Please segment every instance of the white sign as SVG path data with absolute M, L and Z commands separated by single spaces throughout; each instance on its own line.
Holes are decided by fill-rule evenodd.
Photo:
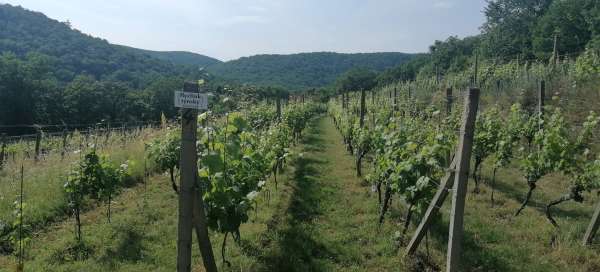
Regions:
M 193 93 L 189 92 L 175 91 L 175 107 L 193 109 L 204 110 L 208 109 L 208 95 L 205 93 Z

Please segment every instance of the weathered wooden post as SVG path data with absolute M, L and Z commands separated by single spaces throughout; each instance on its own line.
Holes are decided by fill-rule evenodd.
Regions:
M 393 101 L 394 105 L 394 111 L 398 111 L 399 108 L 398 101 L 397 87 L 394 87 L 394 94 L 393 92 L 394 97 Z
M 450 116 L 451 114 L 452 109 L 453 97 L 452 95 L 453 91 L 452 87 L 448 87 L 446 90 L 446 110 L 447 116 Z
M 36 135 L 35 150 L 35 154 L 34 158 L 35 162 L 37 162 L 39 161 L 41 145 L 42 136 L 42 132 L 41 127 L 37 126 L 36 127 Z
M 468 177 L 474 133 L 474 126 L 478 109 L 479 95 L 480 91 L 476 88 L 471 88 L 465 98 L 465 109 L 463 113 L 463 123 L 461 127 L 461 133 L 458 147 L 457 160 L 455 179 L 453 190 L 449 237 L 446 270 L 448 272 L 454 272 L 459 271 L 459 264 L 462 251 L 463 229 L 463 220 Z
M 194 224 L 196 227 L 196 232 L 205 267 L 207 271 L 216 271 L 216 266 L 206 227 L 206 218 L 204 214 L 204 204 L 197 191 L 197 153 L 196 149 L 197 133 L 197 125 L 198 109 L 206 109 L 207 97 L 199 94 L 199 87 L 198 83 L 192 83 L 184 82 L 183 92 L 176 92 L 175 99 L 175 106 L 181 108 L 182 124 L 180 174 L 179 209 L 178 219 L 177 266 L 177 271 L 182 272 L 186 272 L 191 271 L 191 261 L 192 231 Z
M 277 120 L 280 121 L 281 121 L 282 114 L 281 105 L 281 99 L 280 95 L 277 95 L 276 100 L 276 104 Z
M 586 231 L 583 240 L 583 245 L 586 246 L 591 244 L 599 227 L 600 227 L 600 201 L 597 205 L 594 213 Z
M 479 65 L 478 60 L 478 54 L 479 53 L 475 52 L 475 62 L 474 73 L 473 82 L 473 86 L 477 86 L 478 84 L 478 71 Z
M 365 90 L 363 89 L 361 89 L 360 104 L 360 127 L 363 128 L 364 126 L 364 118 L 366 110 L 365 99 Z
M 538 124 L 540 131 L 543 127 L 544 110 L 545 88 L 545 82 L 546 81 L 542 80 L 539 87 L 538 92 L 538 112 L 539 122 Z
M 375 91 L 373 90 L 371 90 L 371 104 L 374 105 L 375 103 Z
M 545 81 L 543 80 L 541 80 L 538 92 L 538 113 L 542 116 L 544 112 L 544 108 L 545 90 Z
M 68 133 L 67 128 L 65 128 L 62 133 L 62 145 L 61 156 L 61 160 L 64 160 L 65 154 L 66 156 L 67 144 L 67 139 Z
M 24 220 L 23 215 L 23 202 L 24 192 L 23 188 L 24 180 L 24 168 L 23 164 L 21 164 L 20 175 L 20 186 L 19 209 L 19 245 L 18 262 L 17 271 L 23 271 L 24 269 L 24 260 L 25 256 L 24 254 L 25 250 L 24 246 L 23 223 Z
M 558 52 L 557 47 L 558 35 L 556 32 L 554 35 L 553 48 L 552 59 L 553 69 L 556 65 L 558 60 Z
M 359 124 L 361 129 L 364 128 L 364 119 L 366 111 L 365 98 L 365 90 L 361 88 L 360 99 L 360 115 Z M 356 147 L 356 167 L 357 175 L 359 178 L 362 174 L 362 159 L 364 150 L 363 150 L 361 146 Z
M 6 157 L 6 148 L 7 144 L 6 133 L 2 133 L 1 140 L 0 160 L 0 170 L 3 169 L 7 155 Z
M 105 138 L 104 145 L 106 146 L 108 143 L 111 133 L 111 126 L 110 121 L 108 122 L 107 123 Z
M 499 96 L 501 91 L 501 82 L 502 81 L 498 80 L 496 82 L 496 96 Z

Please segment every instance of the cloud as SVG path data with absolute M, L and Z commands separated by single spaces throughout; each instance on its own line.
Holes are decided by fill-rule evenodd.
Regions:
M 237 15 L 226 18 L 225 18 L 216 22 L 216 25 L 221 26 L 229 26 L 241 24 L 260 24 L 267 23 L 268 19 L 262 16 L 254 15 Z
M 440 0 L 436 1 L 435 1 L 433 5 L 433 8 L 440 9 L 448 9 L 454 7 L 455 3 L 451 1 L 444 0 L 438 1 Z

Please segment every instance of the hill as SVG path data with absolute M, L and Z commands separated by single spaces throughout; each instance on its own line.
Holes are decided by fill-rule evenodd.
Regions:
M 276 85 L 293 89 L 302 89 L 320 87 L 333 83 L 338 76 L 354 67 L 361 67 L 377 71 L 396 66 L 409 60 L 414 56 L 410 54 L 390 52 L 380 53 L 365 53 L 347 54 L 328 52 L 316 52 L 285 55 L 270 54 L 245 57 L 208 67 L 208 71 L 225 80 L 260 85 Z
M 135 53 L 140 53 L 145 54 L 154 58 L 170 62 L 174 64 L 189 65 L 197 66 L 201 67 L 205 67 L 216 64 L 223 63 L 219 60 L 205 55 L 184 51 L 156 51 L 141 49 L 125 46 L 119 46 Z
M 158 75 L 175 75 L 188 74 L 196 70 L 189 67 L 180 66 L 157 58 L 157 54 L 140 51 L 127 50 L 120 46 L 111 44 L 106 40 L 90 36 L 72 28 L 69 22 L 61 22 L 49 18 L 41 13 L 28 10 L 18 6 L 13 6 L 6 4 L 0 4 L 0 51 L 4 54 L 11 53 L 22 59 L 33 53 L 42 55 L 52 62 L 54 68 L 52 72 L 60 82 L 71 82 L 77 75 L 84 74 L 90 75 L 100 80 L 112 80 L 125 81 L 135 86 L 143 85 L 150 79 Z M 180 59 L 183 54 L 164 53 L 162 58 Z

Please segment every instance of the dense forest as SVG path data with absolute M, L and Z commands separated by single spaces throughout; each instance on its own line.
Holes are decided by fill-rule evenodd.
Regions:
M 111 44 L 104 40 L 86 35 L 71 27 L 68 22 L 60 22 L 48 18 L 43 14 L 8 5 L 0 5 L 0 87 L 0 125 L 9 126 L 5 132 L 31 131 L 27 129 L 11 129 L 10 126 L 38 124 L 88 124 L 104 120 L 104 122 L 158 120 L 162 111 L 173 116 L 171 91 L 180 87 L 184 79 L 201 78 L 201 73 L 196 66 L 177 65 L 151 56 L 146 52 L 130 50 Z
M 208 71 L 225 80 L 241 83 L 247 83 L 257 85 L 274 85 L 297 90 L 326 86 L 334 82 L 337 77 L 350 69 L 358 67 L 379 71 L 396 66 L 411 59 L 414 55 L 401 53 L 368 53 L 346 54 L 327 52 L 317 52 L 286 55 L 259 55 L 242 58 L 209 67 Z
M 126 46 L 120 46 L 134 53 L 142 53 L 161 60 L 168 61 L 174 64 L 187 65 L 191 65 L 197 67 L 206 67 L 217 64 L 222 63 L 220 60 L 210 57 L 203 55 L 190 52 L 182 51 L 156 51 L 140 49 Z
M 378 77 L 378 82 L 384 84 L 399 81 L 413 80 L 420 76 L 425 77 L 435 76 L 442 78 L 446 75 L 472 69 L 476 57 L 492 66 L 497 66 L 511 61 L 522 64 L 544 63 L 578 59 L 578 66 L 581 77 L 598 76 L 600 72 L 600 62 L 598 58 L 600 49 L 600 6 L 597 0 L 534 0 L 530 1 L 512 0 L 491 0 L 484 11 L 486 20 L 479 35 L 463 38 L 452 36 L 443 41 L 436 41 L 430 46 L 428 54 L 420 55 L 408 62 L 381 73 Z

